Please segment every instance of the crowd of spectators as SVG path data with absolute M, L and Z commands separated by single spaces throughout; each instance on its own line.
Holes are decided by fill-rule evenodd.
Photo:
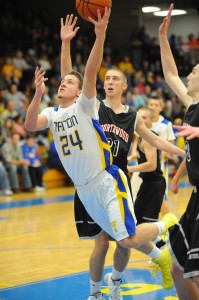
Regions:
M 16 180 L 16 172 L 21 171 L 23 180 L 23 190 L 33 189 L 37 191 L 44 188 L 42 180 L 42 154 L 37 152 L 37 145 L 43 145 L 49 150 L 45 153 L 47 162 L 50 155 L 56 155 L 52 142 L 47 129 L 31 137 L 24 127 L 24 120 L 27 107 L 32 98 L 34 91 L 34 71 L 37 64 L 45 69 L 48 80 L 46 84 L 46 90 L 41 102 L 40 109 L 57 104 L 57 91 L 60 81 L 60 44 L 59 29 L 51 26 L 45 13 L 35 14 L 29 10 L 24 16 L 14 13 L 16 8 L 11 2 L 5 5 L 4 12 L 0 19 L 0 34 L 2 42 L 0 48 L 0 172 L 3 176 L 8 175 L 8 181 L 2 186 L 2 179 L 0 183 L 1 193 L 9 194 L 19 191 L 19 184 Z M 146 106 L 148 99 L 152 96 L 161 97 L 164 103 L 163 115 L 173 123 L 178 123 L 182 121 L 186 109 L 181 103 L 179 99 L 169 91 L 163 79 L 160 58 L 160 48 L 157 39 L 148 35 L 143 26 L 133 31 L 125 52 L 121 55 L 117 50 L 112 48 L 110 40 L 105 41 L 104 56 L 98 75 L 97 84 L 98 99 L 103 99 L 104 95 L 103 83 L 106 71 L 115 66 L 124 72 L 128 79 L 128 87 L 123 96 L 123 102 L 137 110 L 142 106 Z M 185 42 L 181 36 L 171 35 L 169 40 L 181 76 L 186 75 L 199 60 L 199 39 L 190 33 Z M 73 68 L 83 74 L 93 35 L 78 33 L 72 42 L 72 52 Z M 61 168 L 58 157 L 53 167 Z M 5 157 L 14 152 L 14 156 Z

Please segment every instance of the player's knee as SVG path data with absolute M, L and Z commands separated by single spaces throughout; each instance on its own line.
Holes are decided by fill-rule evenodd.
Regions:
M 128 237 L 118 242 L 118 244 L 125 248 L 129 249 L 131 248 L 135 248 L 139 247 L 139 243 L 137 243 L 136 238 L 135 239 L 132 235 L 131 237 Z
M 102 235 L 96 239 L 95 242 L 95 247 L 99 250 L 104 252 L 105 254 L 108 251 L 109 247 L 109 239 L 107 235 Z
M 130 255 L 130 249 L 122 247 L 121 245 L 117 243 L 117 248 L 116 248 L 118 253 L 122 256 L 125 257 L 131 256 Z

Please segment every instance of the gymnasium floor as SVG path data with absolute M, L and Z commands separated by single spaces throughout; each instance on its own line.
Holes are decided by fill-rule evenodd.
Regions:
M 61 188 L 50 190 L 44 193 L 26 193 L 15 195 L 12 197 L 0 197 L 0 296 L 0 300 L 86 300 L 89 295 L 89 282 L 88 261 L 93 245 L 93 241 L 79 241 L 77 235 L 74 223 L 73 206 L 74 188 Z M 168 291 L 164 290 L 161 285 L 161 273 L 155 279 L 151 280 L 150 268 L 148 261 L 148 257 L 135 250 L 132 250 L 131 258 L 127 269 L 124 274 L 121 287 L 124 300 L 177 300 L 175 287 Z M 178 195 L 169 194 L 169 206 L 172 212 L 176 213 L 177 217 L 180 217 L 184 210 L 189 199 L 192 190 L 187 182 L 186 177 L 181 183 Z M 111 271 L 112 258 L 114 250 L 114 243 L 111 243 L 110 248 L 108 252 L 104 274 Z M 109 290 L 103 285 L 103 291 L 105 299 L 108 299 Z

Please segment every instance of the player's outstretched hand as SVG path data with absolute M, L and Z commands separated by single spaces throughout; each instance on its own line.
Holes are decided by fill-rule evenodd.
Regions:
M 90 16 L 88 17 L 89 21 L 93 23 L 95 27 L 95 33 L 97 37 L 99 37 L 106 32 L 107 26 L 109 21 L 111 10 L 110 8 L 105 7 L 105 11 L 103 17 L 101 15 L 100 10 L 97 10 L 98 21 L 97 19 L 97 21 L 91 18 Z
M 60 36 L 62 41 L 71 41 L 69 40 L 73 39 L 80 27 L 75 27 L 75 26 L 77 22 L 77 17 L 73 17 L 73 14 L 69 14 L 71 15 L 67 15 L 65 21 L 65 25 L 62 17 L 61 20 L 61 25 Z
M 174 7 L 174 6 L 173 2 L 170 6 L 168 14 L 163 20 L 163 21 L 159 28 L 159 35 L 166 35 L 167 33 L 171 18 L 172 11 Z
M 45 81 L 46 81 L 49 79 L 44 77 L 45 73 L 45 70 L 43 68 L 39 68 L 37 65 L 35 72 L 35 83 L 36 93 L 40 95 L 44 95 L 43 94 L 45 90 Z

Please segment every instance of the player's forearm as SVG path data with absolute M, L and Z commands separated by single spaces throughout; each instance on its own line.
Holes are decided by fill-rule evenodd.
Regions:
M 39 94 L 36 92 L 34 97 L 29 106 L 26 113 L 25 124 L 24 124 L 26 129 L 29 131 L 35 131 L 37 130 L 37 126 L 39 111 L 39 107 L 41 100 L 42 95 L 39 92 Z
M 163 138 L 157 137 L 154 140 L 153 146 L 154 146 L 158 149 L 162 151 L 169 152 L 169 153 L 174 154 L 178 156 L 184 157 L 185 155 L 185 154 L 184 150 L 181 149 L 175 146 L 169 142 L 162 139 Z
M 72 65 L 71 56 L 71 52 L 70 41 L 62 41 L 61 50 L 61 77 L 63 80 L 64 76 L 69 72 L 72 71 Z
M 166 82 L 170 83 L 169 82 L 171 79 L 172 81 L 172 76 L 178 76 L 178 72 L 173 56 L 169 43 L 169 42 L 166 35 L 161 35 L 160 33 L 159 37 L 160 43 L 161 59 L 163 71 Z
M 91 52 L 88 59 L 86 66 L 85 71 L 86 74 L 90 74 L 97 75 L 98 72 L 101 65 L 103 55 L 103 51 L 105 38 L 105 33 L 104 35 L 100 35 L 98 38 L 97 36 Z
M 180 178 L 185 174 L 186 170 L 186 160 L 183 160 L 175 174 L 172 180 L 178 183 Z

